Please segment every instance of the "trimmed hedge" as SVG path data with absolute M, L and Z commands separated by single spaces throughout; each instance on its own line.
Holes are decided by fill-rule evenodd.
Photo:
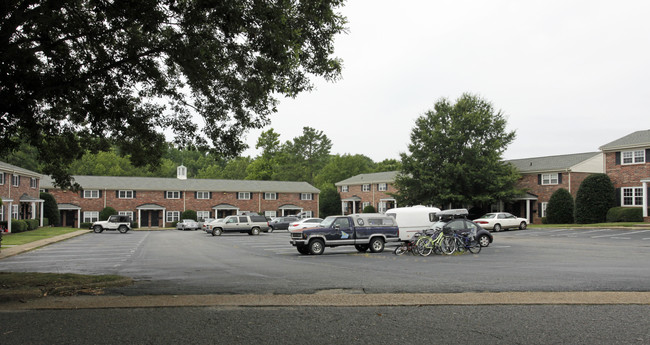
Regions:
M 189 209 L 182 212 L 181 216 L 181 220 L 184 219 L 191 219 L 197 221 L 197 212 L 193 210 L 189 210 Z
M 548 224 L 574 224 L 574 201 L 572 196 L 567 189 L 561 188 L 552 193 L 547 206 L 547 220 Z
M 37 219 L 27 219 L 29 220 L 25 220 L 25 221 L 27 225 L 27 230 L 34 230 L 38 228 L 39 226 L 39 220 Z
M 365 213 L 376 213 L 376 211 L 374 207 L 375 206 L 369 205 L 365 207 L 364 207 L 362 212 Z
M 613 207 L 607 211 L 606 222 L 643 222 L 643 209 L 638 207 Z
M 24 220 L 17 220 L 13 219 L 11 220 L 11 224 L 12 230 L 11 228 L 12 233 L 15 233 L 24 232 L 28 230 L 28 225 L 26 221 Z
M 80 229 L 90 229 L 90 228 L 92 225 L 92 223 L 88 222 L 83 222 L 85 223 L 81 223 L 80 227 L 82 228 Z
M 616 205 L 615 188 L 609 177 L 605 174 L 592 174 L 585 178 L 578 189 L 575 201 L 575 221 L 579 224 L 601 223 L 605 221 L 608 210 Z

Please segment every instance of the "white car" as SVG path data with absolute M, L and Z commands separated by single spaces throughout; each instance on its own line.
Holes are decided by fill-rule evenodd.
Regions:
M 310 228 L 318 227 L 319 225 L 323 220 L 322 218 L 304 218 L 290 224 L 288 228 L 289 231 L 294 230 Z
M 493 213 L 489 213 L 484 215 L 479 218 L 473 221 L 478 224 L 483 228 L 487 230 L 492 230 L 498 232 L 504 229 L 518 228 L 522 230 L 527 228 L 528 220 L 524 218 L 517 217 L 509 213 L 503 212 L 497 212 Z

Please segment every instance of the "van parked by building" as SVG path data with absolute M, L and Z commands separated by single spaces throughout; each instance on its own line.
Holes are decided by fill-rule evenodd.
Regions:
M 438 219 L 437 215 L 441 210 L 435 207 L 429 207 L 418 205 L 418 206 L 394 208 L 387 210 L 385 214 L 394 218 L 395 218 L 399 227 L 400 241 L 408 241 L 413 237 L 415 233 L 422 232 L 427 229 L 431 229 L 434 223 L 436 223 Z

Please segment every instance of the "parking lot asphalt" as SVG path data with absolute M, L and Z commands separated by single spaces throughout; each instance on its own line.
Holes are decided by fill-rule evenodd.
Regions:
M 0 310 L 77 309 L 116 308 L 221 306 L 229 307 L 238 306 L 246 307 L 291 306 L 398 306 L 453 305 L 620 305 L 628 304 L 641 305 L 650 305 L 650 292 L 646 291 L 635 292 L 631 291 L 622 292 L 610 291 L 566 292 L 482 292 L 460 293 L 379 293 L 371 294 L 351 291 L 330 291 L 326 293 L 285 295 L 277 294 L 244 294 L 178 295 L 98 296 L 49 297 L 26 300 L 22 299 L 0 303 Z M 16 246 L 0 249 L 0 260 L 74 237 L 90 233 L 88 229 Z M 650 230 L 650 227 L 639 227 L 638 230 Z

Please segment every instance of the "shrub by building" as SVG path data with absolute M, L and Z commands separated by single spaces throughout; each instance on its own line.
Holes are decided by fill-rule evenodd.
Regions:
M 550 198 L 546 209 L 547 215 L 546 219 L 548 224 L 570 224 L 574 222 L 574 201 L 569 191 L 563 188 L 560 188 L 553 193 Z
M 583 224 L 600 223 L 606 221 L 608 211 L 616 205 L 615 188 L 609 177 L 605 174 L 594 174 L 585 178 L 578 190 L 575 201 L 575 219 L 576 223 Z

